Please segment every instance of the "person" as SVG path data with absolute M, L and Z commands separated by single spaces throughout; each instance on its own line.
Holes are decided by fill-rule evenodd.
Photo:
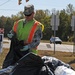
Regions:
M 0 54 L 2 51 L 2 34 L 0 32 Z
M 17 21 L 16 23 L 15 21 L 13 28 L 12 26 L 12 30 L 8 33 L 10 34 L 7 34 L 8 38 L 12 40 L 11 41 L 10 49 L 3 63 L 3 68 L 5 68 L 11 65 L 14 65 L 19 59 L 25 55 L 30 52 L 32 52 L 36 54 L 38 54 L 37 47 L 39 45 L 40 41 L 42 38 L 42 32 L 44 29 L 44 25 L 36 20 L 34 18 L 34 13 L 35 15 L 34 10 L 34 5 L 30 4 L 28 6 L 27 4 L 24 8 L 24 12 L 23 12 L 25 16 L 25 18 Z
M 0 28 L 0 53 L 2 53 L 3 46 L 3 42 L 4 32 L 4 28 Z

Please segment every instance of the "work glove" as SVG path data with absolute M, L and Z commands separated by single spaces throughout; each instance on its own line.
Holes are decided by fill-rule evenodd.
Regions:
M 21 48 L 20 51 L 25 51 L 29 49 L 29 47 L 30 46 L 27 45 L 23 46 L 22 50 Z
M 13 33 L 12 33 L 8 34 L 7 35 L 10 40 L 14 35 Z
M 14 37 L 14 32 L 11 30 L 7 35 L 9 39 L 12 39 L 13 35 Z

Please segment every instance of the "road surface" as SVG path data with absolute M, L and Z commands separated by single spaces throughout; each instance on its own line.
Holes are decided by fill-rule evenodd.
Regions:
M 73 45 L 69 45 L 61 44 L 62 45 L 58 44 L 55 44 L 55 49 L 56 51 L 69 52 L 73 52 L 74 48 L 73 50 Z M 38 50 L 49 50 L 54 51 L 54 44 L 46 43 L 40 43 L 39 47 L 38 45 Z
M 73 52 L 74 51 L 73 46 L 74 45 L 70 45 L 60 44 L 55 44 L 55 51 L 70 52 Z M 40 43 L 38 47 L 38 50 L 49 50 L 54 51 L 54 44 L 46 43 Z M 9 48 L 10 46 L 10 41 L 8 40 L 9 43 L 4 43 L 3 46 L 5 48 Z M 8 41 L 6 40 L 5 40 L 6 42 Z

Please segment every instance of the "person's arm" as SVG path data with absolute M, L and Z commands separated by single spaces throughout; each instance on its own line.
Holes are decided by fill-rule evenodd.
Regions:
M 39 44 L 42 37 L 42 31 L 43 30 L 39 29 L 35 32 L 32 42 L 29 44 L 24 46 L 23 49 L 20 50 L 23 51 L 30 49 L 29 50 L 33 49 L 31 48 L 36 48 Z
M 42 30 L 40 29 L 38 29 L 35 33 L 32 41 L 29 45 L 29 49 L 35 48 L 39 45 L 40 41 L 41 40 L 43 35 L 42 34 Z

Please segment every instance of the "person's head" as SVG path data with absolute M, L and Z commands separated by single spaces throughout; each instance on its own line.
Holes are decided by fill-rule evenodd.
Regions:
M 26 18 L 26 20 L 32 20 L 34 16 L 34 5 L 30 4 L 31 5 L 26 5 L 24 8 L 24 14 Z

